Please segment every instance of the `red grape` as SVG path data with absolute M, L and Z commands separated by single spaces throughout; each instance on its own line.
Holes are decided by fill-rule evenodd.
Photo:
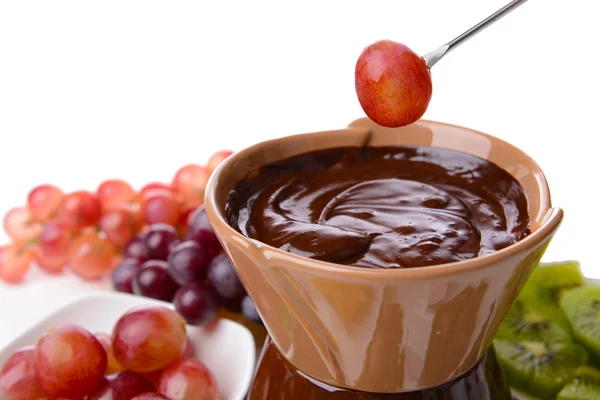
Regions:
M 133 294 L 133 289 L 132 285 L 135 274 L 140 267 L 139 261 L 135 259 L 126 258 L 113 270 L 112 275 L 112 282 L 115 290 L 121 292 Z
M 211 259 L 207 253 L 200 245 L 193 241 L 185 241 L 173 248 L 168 258 L 169 267 L 169 271 L 174 280 L 180 285 L 184 285 L 191 282 L 201 281 L 206 278 L 208 265 Z
M 128 371 L 124 371 L 107 377 L 100 386 L 88 398 L 88 400 L 129 400 L 138 395 L 149 392 L 154 391 L 154 385 L 148 380 L 142 376 L 136 373 Z
M 153 384 L 154 388 L 158 387 L 158 384 L 163 371 L 163 369 L 142 373 L 139 373 Z
M 169 274 L 168 269 L 168 265 L 165 261 L 157 260 L 150 260 L 141 265 L 140 269 L 135 274 L 132 283 L 133 293 L 139 295 L 165 301 L 171 301 L 179 287 Z
M 193 343 L 188 336 L 186 343 L 186 347 L 182 355 L 182 358 L 194 358 L 195 356 L 196 351 Z
M 48 273 L 53 274 L 57 274 L 61 273 L 66 265 L 68 257 L 62 258 L 51 256 L 42 252 L 38 246 L 34 253 L 34 258 L 37 265 L 43 270 Z
M 153 224 L 145 234 L 144 238 L 145 252 L 146 256 L 150 259 L 157 260 L 165 260 L 167 259 L 171 249 L 179 243 L 179 239 L 176 230 L 171 226 L 167 224 Z
M 222 151 L 215 152 L 209 159 L 207 166 L 208 169 L 211 174 L 217 167 L 220 163 L 228 157 L 234 153 L 230 150 L 220 150 Z
M 221 251 L 221 246 L 219 241 L 206 215 L 205 209 L 202 205 L 190 215 L 188 228 L 186 236 L 186 239 L 195 241 L 206 250 L 209 254 L 214 255 Z
M 262 324 L 262 320 L 255 307 L 254 304 L 249 296 L 245 296 L 241 303 L 241 307 L 243 315 L 249 320 L 258 324 Z
M 76 274 L 85 279 L 90 280 L 98 279 L 111 272 L 113 265 L 116 249 L 111 243 L 92 232 L 84 233 L 74 241 L 70 249 L 69 258 L 71 268 Z
M 144 222 L 150 225 L 160 223 L 168 224 L 173 226 L 177 224 L 180 216 L 180 206 L 176 196 L 170 191 L 162 189 L 156 189 L 149 192 L 142 200 L 142 213 Z
M 109 210 L 117 206 L 132 202 L 137 198 L 136 193 L 129 183 L 119 179 L 113 179 L 111 180 L 106 180 L 100 184 L 96 192 L 100 203 L 103 210 Z
M 9 357 L 0 371 L 0 398 L 4 400 L 36 400 L 46 399 L 48 396 L 40 385 L 37 380 L 35 368 L 35 348 L 32 346 L 19 349 Z
M 39 383 L 46 392 L 52 396 L 72 398 L 85 396 L 93 391 L 100 384 L 107 369 L 107 356 L 100 342 L 91 334 L 83 328 L 73 325 L 66 325 L 54 331 L 50 331 L 38 341 L 35 353 L 35 367 Z
M 20 283 L 29 269 L 32 259 L 32 251 L 26 244 L 14 243 L 0 247 L 0 280 L 13 284 Z
M 128 207 L 119 206 L 121 207 L 111 209 L 101 216 L 99 223 L 99 227 L 105 234 L 107 239 L 114 244 L 120 247 L 124 246 L 138 233 L 142 226 L 141 215 Z
M 213 258 L 209 264 L 208 273 L 208 279 L 211 284 L 217 293 L 222 305 L 233 311 L 240 311 L 241 307 L 241 302 L 246 294 L 246 292 L 235 271 L 229 259 L 226 254 L 222 253 Z
M 3 227 L 8 236 L 12 239 L 18 241 L 29 241 L 38 237 L 42 229 L 42 225 L 34 220 L 28 208 L 24 207 L 19 207 L 9 210 L 3 219 Z
M 105 350 L 107 357 L 107 369 L 104 375 L 110 375 L 124 370 L 124 369 L 117 360 L 114 354 L 112 347 L 112 340 L 110 336 L 106 334 L 102 333 L 96 333 L 95 336 Z
M 429 68 L 424 60 L 405 45 L 387 40 L 381 40 L 367 47 L 360 56 L 357 62 L 355 72 L 355 83 L 357 96 L 364 111 L 377 124 L 387 127 L 398 127 L 410 124 L 418 120 L 425 112 L 432 97 L 432 83 Z
M 55 217 L 60 205 L 64 198 L 64 194 L 61 189 L 53 185 L 47 184 L 43 184 L 36 187 L 30 191 L 27 197 L 27 204 L 32 216 L 36 221 L 45 222 Z
M 165 307 L 157 306 L 141 306 L 130 310 L 119 319 L 115 326 L 113 333 L 113 350 L 117 359 L 123 367 L 131 371 L 143 373 L 162 369 L 179 359 L 185 349 L 187 337 L 185 320 L 176 312 Z
M 153 182 L 144 186 L 140 191 L 139 195 L 141 199 L 145 198 L 149 192 L 153 191 L 156 189 L 162 189 L 173 192 L 173 188 L 167 184 L 158 182 Z
M 89 226 L 95 225 L 98 221 L 101 215 L 101 206 L 97 197 L 93 194 L 87 191 L 77 191 L 67 195 L 64 199 L 59 208 L 58 215 L 59 219 L 68 226 L 75 228 L 83 228 Z
M 202 282 L 194 282 L 183 287 L 178 290 L 173 300 L 176 310 L 184 317 L 188 324 L 193 325 L 202 325 L 212 321 L 216 318 L 219 304 L 217 298 L 211 288 Z
M 123 250 L 123 254 L 126 258 L 138 260 L 141 263 L 148 260 L 146 253 L 145 244 L 145 233 L 138 233 L 135 237 L 131 238 L 125 246 Z
M 206 168 L 197 164 L 188 164 L 178 170 L 173 179 L 172 186 L 182 197 L 187 207 L 196 207 L 203 204 L 206 185 L 210 174 Z
M 208 368 L 198 360 L 192 359 L 184 359 L 168 367 L 161 376 L 158 392 L 173 400 L 216 400 L 219 394 L 216 380 Z
M 62 271 L 67 262 L 70 249 L 74 235 L 74 231 L 63 223 L 57 220 L 53 220 L 45 224 L 40 235 L 35 256 L 36 261 L 41 268 L 50 273 L 57 273 Z
M 131 399 L 132 400 L 171 400 L 158 393 L 152 392 L 150 393 L 145 393 L 137 396 Z

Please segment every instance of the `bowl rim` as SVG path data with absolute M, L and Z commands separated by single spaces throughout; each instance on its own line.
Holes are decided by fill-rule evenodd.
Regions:
M 549 186 L 544 173 L 538 164 L 525 152 L 508 142 L 488 134 L 459 125 L 423 119 L 417 121 L 415 125 L 450 127 L 476 135 L 511 148 L 531 163 L 537 184 L 540 203 L 537 216 L 541 221 L 539 227 L 519 241 L 495 252 L 471 259 L 423 267 L 405 268 L 362 268 L 350 265 L 338 264 L 309 258 L 284 251 L 257 240 L 246 237 L 231 226 L 217 205 L 216 192 L 221 174 L 233 165 L 238 160 L 265 147 L 292 138 L 302 137 L 306 138 L 330 134 L 337 131 L 354 129 L 369 130 L 367 125 L 360 125 L 369 119 L 361 118 L 352 122 L 343 129 L 294 134 L 256 143 L 227 157 L 212 173 L 206 185 L 204 206 L 208 217 L 218 237 L 222 235 L 251 246 L 262 251 L 268 251 L 271 258 L 292 262 L 294 268 L 331 273 L 344 273 L 358 278 L 377 279 L 395 279 L 412 280 L 425 279 L 459 273 L 465 271 L 480 269 L 520 253 L 539 244 L 556 230 L 562 221 L 564 214 L 563 209 L 552 207 Z

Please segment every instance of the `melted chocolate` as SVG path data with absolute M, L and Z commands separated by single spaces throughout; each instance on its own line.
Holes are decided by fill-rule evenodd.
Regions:
M 288 252 L 324 261 L 358 266 L 383 268 L 428 266 L 470 259 L 496 251 L 516 242 L 529 234 L 527 204 L 523 189 L 511 175 L 494 164 L 480 158 L 460 152 L 430 147 L 347 147 L 315 151 L 263 166 L 238 184 L 230 194 L 226 207 L 229 223 L 244 235 Z
M 318 400 L 322 399 L 333 400 L 510 400 L 511 396 L 509 388 L 497 361 L 492 347 L 476 366 L 464 375 L 452 381 L 434 388 L 421 391 L 397 394 L 378 394 L 339 389 L 317 382 L 298 371 L 285 360 L 269 339 L 263 350 L 247 400 Z

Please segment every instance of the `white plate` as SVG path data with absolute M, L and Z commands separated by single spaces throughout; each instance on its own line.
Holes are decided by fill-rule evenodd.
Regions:
M 204 363 L 213 373 L 218 383 L 220 394 L 223 400 L 243 400 L 249 388 L 253 374 L 256 359 L 254 338 L 248 329 L 242 325 L 227 319 L 220 319 L 207 327 L 188 326 L 187 331 L 196 353 L 195 357 Z M 100 292 L 85 295 L 54 312 L 19 336 L 0 351 L 0 366 L 16 350 L 21 347 L 35 344 L 40 337 L 50 329 L 59 327 L 67 323 L 73 323 L 93 332 L 103 332 L 110 334 L 114 325 L 120 317 L 131 308 L 146 304 L 155 304 L 173 308 L 172 304 L 137 296 L 114 292 Z

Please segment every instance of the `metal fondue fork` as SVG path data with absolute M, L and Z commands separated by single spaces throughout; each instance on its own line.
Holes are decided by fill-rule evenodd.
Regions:
M 428 66 L 430 68 L 452 50 L 475 35 L 506 15 L 527 1 L 528 0 L 514 0 L 493 14 L 446 44 L 424 55 L 423 58 Z

